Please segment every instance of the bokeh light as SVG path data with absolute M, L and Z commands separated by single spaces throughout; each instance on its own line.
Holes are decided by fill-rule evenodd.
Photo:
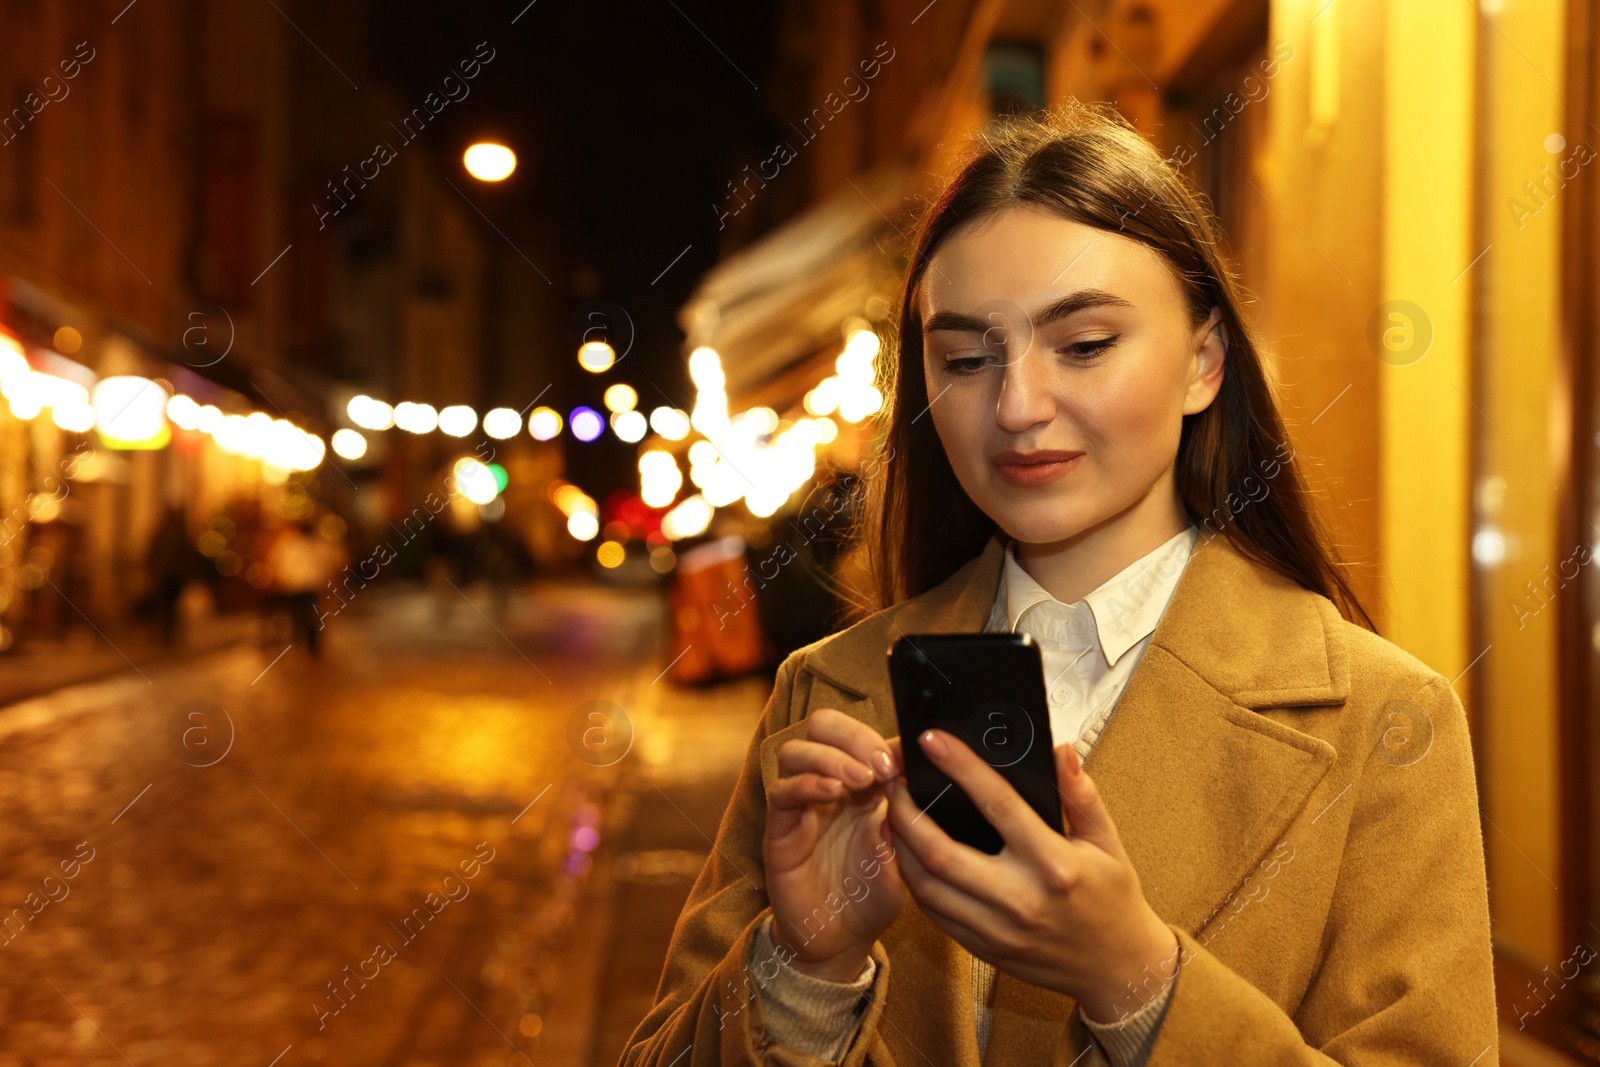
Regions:
M 604 403 L 609 410 L 615 413 L 619 413 L 632 410 L 637 406 L 638 394 L 632 387 L 624 383 L 614 383 L 605 390 L 604 397 Z
M 528 429 L 531 436 L 540 441 L 546 441 L 558 436 L 564 423 L 561 414 L 550 407 L 539 407 L 532 412 L 528 421 Z
M 504 407 L 497 407 L 487 412 L 483 419 L 484 432 L 491 437 L 502 440 L 513 438 L 521 431 L 521 416 L 516 410 Z
M 643 439 L 648 429 L 647 421 L 644 415 L 636 410 L 628 410 L 613 415 L 611 423 L 614 433 L 624 442 L 635 443 Z
M 94 387 L 92 401 L 96 417 L 95 424 L 102 436 L 121 442 L 145 442 L 158 439 L 167 426 L 165 412 L 168 397 L 165 391 L 151 380 L 135 376 L 114 376 L 99 380 Z
M 568 519 L 567 528 L 570 535 L 576 539 L 582 541 L 592 540 L 599 532 L 599 522 L 596 516 L 588 512 L 579 511 L 570 515 Z
M 356 460 L 361 458 L 366 454 L 368 447 L 365 437 L 358 431 L 347 428 L 342 428 L 334 432 L 331 439 L 331 445 L 336 454 L 347 460 Z
M 592 341 L 584 344 L 578 350 L 578 360 L 581 366 L 592 373 L 602 373 L 610 368 L 616 361 L 615 352 L 610 345 L 602 341 Z
M 650 426 L 656 433 L 669 440 L 681 440 L 687 437 L 691 430 L 690 420 L 686 413 L 674 407 L 661 406 L 654 409 L 649 418 Z
M 580 441 L 591 442 L 598 438 L 603 431 L 605 423 L 597 412 L 586 406 L 581 406 L 572 410 L 570 418 L 571 431 Z
M 438 414 L 431 405 L 408 402 L 403 402 L 393 408 L 393 417 L 394 425 L 405 431 L 417 434 L 431 433 L 438 426 Z
M 475 504 L 484 505 L 490 503 L 499 495 L 500 486 L 494 474 L 486 464 L 472 457 L 462 457 L 452 466 L 456 486 L 467 500 Z
M 514 172 L 517 162 L 515 154 L 508 146 L 494 142 L 478 142 L 467 148 L 463 157 L 464 166 L 469 174 L 480 181 L 495 182 L 505 180 Z
M 471 407 L 464 405 L 451 405 L 439 412 L 438 427 L 441 432 L 454 437 L 465 437 L 477 427 L 477 414 Z
M 357 426 L 367 430 L 380 431 L 386 430 L 395 425 L 395 409 L 386 403 L 365 395 L 356 395 L 347 403 L 347 415 Z

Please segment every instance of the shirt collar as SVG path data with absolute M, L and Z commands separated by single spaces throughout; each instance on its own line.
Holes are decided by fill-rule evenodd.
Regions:
M 1126 651 L 1152 633 L 1166 606 L 1197 539 L 1198 529 L 1192 525 L 1117 573 L 1077 603 L 1088 603 L 1108 666 L 1114 664 Z M 1017 632 L 1020 620 L 1028 610 L 1043 603 L 1069 609 L 1034 580 L 1015 560 L 1013 540 L 1006 545 L 1003 567 L 1005 622 L 1010 632 Z

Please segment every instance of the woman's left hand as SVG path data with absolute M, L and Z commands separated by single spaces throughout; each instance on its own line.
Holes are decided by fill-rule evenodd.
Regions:
M 952 840 L 910 797 L 902 774 L 891 782 L 888 816 L 901 877 L 929 919 L 976 956 L 1021 979 L 1074 997 L 1089 1020 L 1109 1024 L 1139 1009 L 1172 978 L 1179 948 L 1175 934 L 1149 906 L 1097 789 L 1069 743 L 1057 747 L 1054 757 L 1067 837 L 1050 828 L 1004 778 L 961 740 L 942 730 L 924 731 L 918 741 L 933 762 L 964 791 L 1006 841 L 995 856 Z

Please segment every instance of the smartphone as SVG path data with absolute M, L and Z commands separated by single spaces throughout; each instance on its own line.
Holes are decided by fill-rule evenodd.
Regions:
M 916 739 L 924 729 L 938 728 L 957 736 L 1000 773 L 1053 830 L 1064 834 L 1054 760 L 1054 750 L 1040 649 L 1027 633 L 903 634 L 889 648 L 889 668 L 909 792 L 913 800 L 951 837 L 991 855 L 1000 852 L 1005 842 L 968 796 L 927 757 Z

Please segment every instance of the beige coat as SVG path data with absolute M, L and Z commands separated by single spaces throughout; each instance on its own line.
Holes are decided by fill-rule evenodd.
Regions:
M 1149 1065 L 1401 1064 L 1490 1067 L 1498 1061 L 1485 863 L 1470 743 L 1462 705 L 1448 681 L 1399 647 L 1343 619 L 1330 601 L 1246 559 L 1225 538 L 1202 538 L 1085 768 L 1097 782 L 1151 906 L 1176 932 L 1185 957 Z M 752 991 L 778 962 L 746 963 L 752 933 L 768 910 L 761 857 L 766 792 L 777 777 L 777 750 L 787 739 L 804 737 L 812 710 L 836 707 L 891 737 L 898 735 L 885 654 L 898 634 L 981 631 L 997 590 L 1005 541 L 997 532 L 981 554 L 935 588 L 791 654 L 782 662 L 710 855 L 677 922 L 653 1007 L 629 1041 L 624 1065 L 821 1064 L 823 1060 L 759 1041 L 761 1004 Z M 843 1064 L 879 1067 L 978 1067 L 968 955 L 911 900 L 872 950 L 878 965 L 871 1006 Z M 1071 999 L 1000 972 L 985 1065 L 1073 1064 L 1089 1040 Z

